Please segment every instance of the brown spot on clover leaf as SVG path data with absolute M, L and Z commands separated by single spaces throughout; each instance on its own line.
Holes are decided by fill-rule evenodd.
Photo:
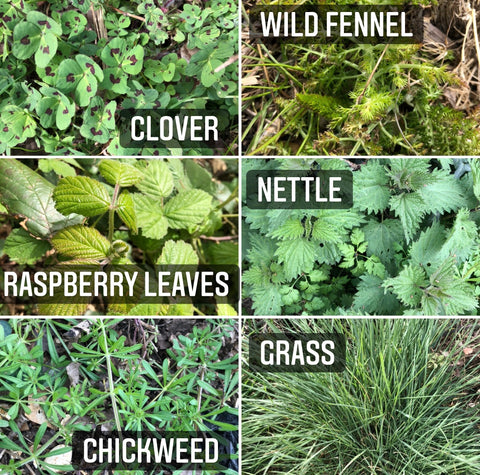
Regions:
M 89 71 L 93 74 L 95 74 L 95 69 L 93 65 L 94 64 L 89 63 L 85 63 L 85 66 L 91 70 Z
M 48 54 L 50 53 L 50 49 L 48 45 L 44 47 L 43 48 L 43 53 Z
M 45 112 L 47 115 L 51 115 L 53 112 L 54 111 L 50 108 L 47 108 Z
M 3 133 L 4 131 L 5 133 L 9 131 L 9 127 L 7 126 L 6 125 L 3 129 Z
M 128 59 L 133 65 L 137 63 L 138 60 L 137 59 L 135 55 L 132 55 L 127 57 L 127 61 Z
M 112 48 L 110 51 L 111 56 L 116 55 L 118 55 L 120 52 L 120 48 Z
M 69 73 L 66 78 L 66 81 L 69 82 L 75 82 L 75 77 L 73 73 Z
M 114 78 L 116 77 L 112 74 L 110 74 L 109 78 L 112 84 L 116 84 L 120 83 L 121 79 L 122 78 Z
M 53 77 L 55 75 L 52 71 L 52 68 L 49 66 L 48 65 L 45 69 L 45 74 L 48 76 Z
M 95 136 L 103 135 L 103 132 L 100 130 L 97 131 L 93 126 L 90 130 L 91 134 Z
M 30 44 L 30 38 L 27 36 L 26 36 L 22 38 L 20 42 L 22 43 L 20 44 L 26 45 Z
M 87 85 L 87 89 L 86 87 L 87 92 L 91 92 L 92 91 L 92 87 L 89 85 Z
M 38 23 L 41 26 L 47 26 L 47 29 L 51 29 L 51 24 L 46 20 L 39 20 Z

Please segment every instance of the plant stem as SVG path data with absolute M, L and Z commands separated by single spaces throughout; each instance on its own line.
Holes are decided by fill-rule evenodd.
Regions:
M 107 365 L 108 381 L 108 388 L 109 394 L 112 404 L 116 428 L 119 433 L 121 433 L 121 426 L 118 409 L 117 403 L 114 391 L 114 384 L 112 368 L 111 363 L 111 355 L 109 350 L 107 337 L 105 328 L 104 323 L 102 319 L 100 319 L 100 323 L 102 331 L 102 335 L 104 340 L 104 351 Z
M 114 225 L 114 220 L 116 203 L 117 201 L 120 188 L 120 184 L 116 184 L 114 190 L 114 192 L 112 198 L 112 202 L 109 208 L 109 220 L 108 239 L 110 243 L 113 241 Z

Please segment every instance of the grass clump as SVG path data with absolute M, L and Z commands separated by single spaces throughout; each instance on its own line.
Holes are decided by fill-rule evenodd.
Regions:
M 255 373 L 245 370 L 243 396 L 243 468 L 245 474 L 386 474 L 391 475 L 438 474 L 474 475 L 480 473 L 480 433 L 478 423 L 478 392 L 480 381 L 478 366 L 479 327 L 474 322 L 422 320 L 353 320 L 334 321 L 298 319 L 265 324 L 263 331 L 292 331 L 308 333 L 335 331 L 343 332 L 347 339 L 347 353 L 346 370 L 342 373 Z

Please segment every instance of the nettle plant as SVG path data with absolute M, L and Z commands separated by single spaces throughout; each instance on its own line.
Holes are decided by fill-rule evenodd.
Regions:
M 255 210 L 243 207 L 243 215 L 245 219 L 243 293 L 247 310 L 251 306 L 255 315 L 303 314 L 308 315 L 323 314 L 432 315 L 476 314 L 478 306 L 480 263 L 478 228 L 480 221 L 480 162 L 476 159 L 366 159 L 353 172 L 353 208 L 346 210 Z M 305 170 L 328 169 L 350 169 L 342 159 L 289 159 L 261 160 L 245 160 L 243 172 L 254 169 L 296 169 Z
M 21 266 L 47 267 L 55 264 L 104 266 L 134 264 L 153 271 L 154 265 L 238 264 L 238 247 L 233 238 L 217 239 L 213 236 L 236 235 L 236 178 L 225 182 L 213 180 L 211 173 L 191 159 L 143 160 L 128 159 L 78 160 L 68 159 L 41 159 L 36 170 L 17 160 L 7 159 L 0 161 L 0 202 L 5 218 L 12 228 L 4 242 L 3 253 L 13 262 Z M 173 304 L 130 304 L 109 306 L 109 312 L 154 315 L 172 314 L 189 315 L 203 312 L 191 303 Z M 64 315 L 83 315 L 87 308 L 87 302 L 79 300 L 68 304 L 62 303 L 41 307 L 42 313 Z M 235 312 L 229 305 L 218 303 L 215 312 L 222 314 Z M 211 313 L 212 309 L 205 308 L 205 312 Z M 85 176 L 77 175 L 80 170 Z
M 78 154 L 95 155 L 105 150 L 111 155 L 132 155 L 140 153 L 141 149 L 123 148 L 120 144 L 116 121 L 119 111 L 127 108 L 196 109 L 227 110 L 231 118 L 237 115 L 237 66 L 234 60 L 237 47 L 237 5 L 231 0 L 211 0 L 178 6 L 174 2 L 132 1 L 51 0 L 43 3 L 39 11 L 38 3 L 32 0 L 14 0 L 0 4 L 0 114 L 2 125 L 0 132 L 0 153 L 35 151 L 46 154 Z M 169 149 L 144 149 L 143 153 L 169 155 Z M 196 154 L 194 148 L 187 153 Z M 235 128 L 232 124 L 232 141 Z

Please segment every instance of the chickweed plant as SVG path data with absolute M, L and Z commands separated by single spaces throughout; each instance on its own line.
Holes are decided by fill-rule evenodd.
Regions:
M 296 319 L 261 322 L 257 320 L 248 323 L 244 333 L 291 331 L 310 333 L 332 331 L 344 333 L 347 339 L 346 370 L 341 373 L 261 373 L 245 369 L 243 392 L 243 474 L 294 474 L 298 475 L 327 474 L 441 475 L 454 474 L 472 475 L 480 473 L 480 432 L 478 423 L 480 376 L 478 365 L 479 326 L 475 321 L 459 320 L 455 321 L 424 319 L 354 319 L 338 321 Z
M 225 412 L 236 415 L 235 403 L 237 398 L 238 372 L 237 352 L 224 350 L 225 341 L 231 342 L 235 333 L 233 320 L 215 321 L 194 324 L 192 330 L 174 337 L 162 333 L 154 320 L 95 319 L 90 321 L 90 328 L 72 340 L 68 340 L 69 331 L 78 325 L 80 320 L 9 320 L 12 333 L 4 337 L 4 327 L 0 325 L 0 393 L 2 411 L 0 415 L 0 473 L 21 474 L 35 466 L 39 474 L 53 474 L 52 468 L 69 471 L 73 467 L 54 467 L 44 460 L 53 454 L 71 451 L 72 434 L 74 430 L 90 430 L 99 425 L 113 430 L 154 431 L 162 430 L 193 431 L 211 430 L 212 426 L 222 431 L 237 431 L 236 425 L 216 421 L 217 416 Z M 33 408 L 44 416 L 44 421 L 25 423 L 31 416 Z M 173 340 L 165 349 L 168 337 Z

